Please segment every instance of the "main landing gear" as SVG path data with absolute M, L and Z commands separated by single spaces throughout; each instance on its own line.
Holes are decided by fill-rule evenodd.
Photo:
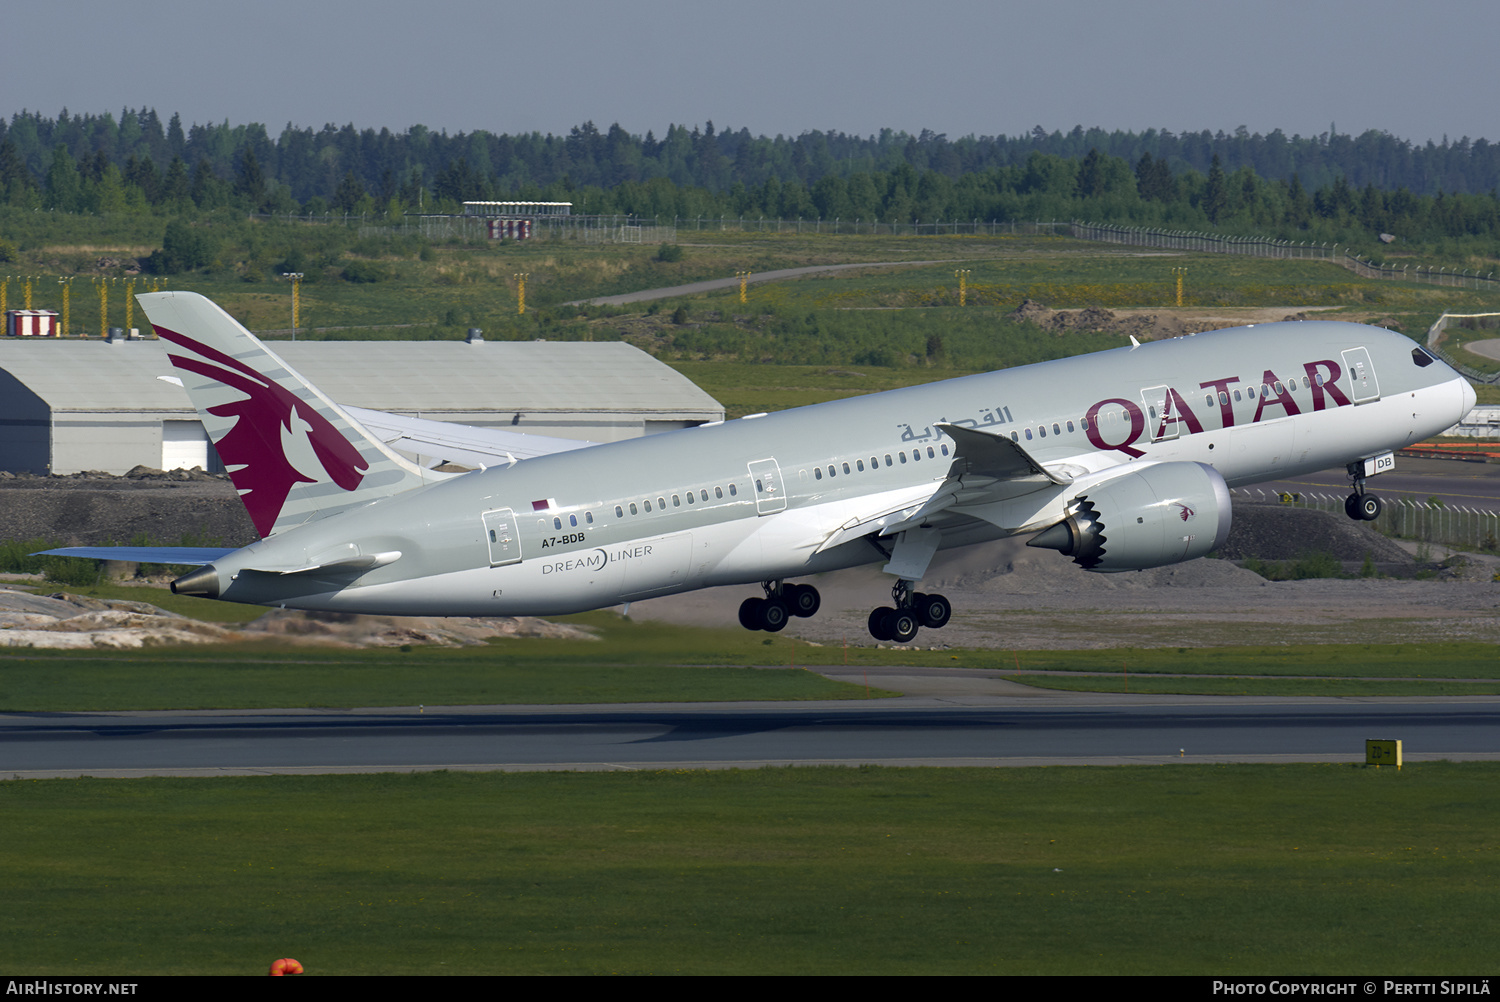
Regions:
M 877 640 L 909 643 L 914 639 L 920 626 L 936 629 L 946 625 L 952 614 L 951 604 L 944 596 L 912 592 L 912 582 L 899 579 L 892 589 L 894 607 L 880 607 L 871 612 L 868 622 L 869 633 Z
M 910 643 L 921 627 L 936 629 L 946 626 L 952 615 L 951 603 L 942 595 L 913 592 L 914 582 L 899 579 L 892 589 L 894 607 L 879 607 L 870 614 L 868 625 L 870 633 L 876 640 Z M 765 598 L 747 598 L 739 608 L 739 622 L 749 631 L 780 632 L 793 616 L 805 618 L 813 616 L 820 607 L 821 599 L 817 589 L 810 585 L 787 584 L 779 581 L 764 582 Z
M 1382 501 L 1378 496 L 1365 493 L 1365 480 L 1363 462 L 1356 462 L 1348 465 L 1348 471 L 1355 491 L 1346 498 L 1344 507 L 1348 517 L 1355 520 L 1374 521 L 1379 517 L 1383 509 Z
M 785 584 L 778 580 L 764 583 L 765 598 L 752 598 L 744 600 L 739 610 L 739 622 L 748 630 L 763 630 L 777 633 L 785 627 L 791 616 L 805 618 L 813 616 L 820 608 L 821 598 L 816 588 L 810 585 Z

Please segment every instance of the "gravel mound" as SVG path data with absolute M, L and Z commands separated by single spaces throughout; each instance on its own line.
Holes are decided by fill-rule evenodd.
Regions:
M 1326 553 L 1343 562 L 1363 561 L 1367 555 L 1377 564 L 1411 565 L 1414 558 L 1397 544 L 1364 523 L 1326 511 L 1273 504 L 1236 502 L 1230 534 L 1219 555 L 1230 560 L 1242 560 L 1254 557 L 1265 560 L 1295 560 L 1312 553 Z
M 0 587 L 0 646 L 45 649 L 124 649 L 166 645 L 267 641 L 346 648 L 394 646 L 479 646 L 494 639 L 527 637 L 597 639 L 586 630 L 530 617 L 460 618 L 364 616 L 273 610 L 246 626 L 232 627 L 197 621 L 142 602 L 97 599 L 64 592 L 43 596 Z

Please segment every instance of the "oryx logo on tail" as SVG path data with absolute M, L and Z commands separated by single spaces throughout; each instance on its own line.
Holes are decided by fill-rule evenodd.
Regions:
M 347 492 L 358 488 L 370 466 L 362 455 L 313 404 L 234 358 L 203 343 L 159 325 L 154 325 L 159 336 L 202 357 L 194 358 L 169 352 L 169 358 L 176 367 L 212 379 L 246 395 L 240 399 L 206 408 L 208 413 L 235 421 L 214 443 L 259 533 L 269 535 L 292 489 L 298 484 L 330 481 Z M 313 456 L 322 467 L 322 475 L 311 469 Z

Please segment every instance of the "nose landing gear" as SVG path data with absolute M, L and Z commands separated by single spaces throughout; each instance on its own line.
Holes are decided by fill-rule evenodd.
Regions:
M 1383 503 L 1378 496 L 1365 493 L 1365 480 L 1364 465 L 1361 461 L 1348 464 L 1348 471 L 1354 490 L 1346 499 L 1344 507 L 1348 517 L 1354 520 L 1373 521 L 1379 517 L 1383 509 Z

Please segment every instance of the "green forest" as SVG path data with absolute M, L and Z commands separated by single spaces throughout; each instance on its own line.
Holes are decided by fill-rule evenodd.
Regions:
M 274 139 L 264 125 L 199 125 L 128 107 L 118 115 L 16 113 L 0 126 L 0 205 L 27 212 L 196 218 L 212 213 L 354 215 L 372 219 L 456 211 L 463 200 L 500 199 L 572 201 L 575 213 L 685 219 L 712 217 L 904 222 L 1072 219 L 1205 230 L 1381 248 L 1381 233 L 1394 237 L 1394 249 L 1416 244 L 1441 253 L 1491 257 L 1500 231 L 1500 149 L 1481 139 L 1415 145 L 1375 131 L 1354 137 L 1331 131 L 1314 137 L 1250 134 L 1041 130 L 1019 137 L 963 137 L 887 131 L 865 138 L 834 132 L 768 137 L 713 127 L 670 126 L 661 139 L 583 123 L 564 135 L 433 132 L 418 125 L 401 132 L 328 125 L 316 130 L 288 125 Z M 0 217 L 8 232 L 23 228 L 12 213 Z

